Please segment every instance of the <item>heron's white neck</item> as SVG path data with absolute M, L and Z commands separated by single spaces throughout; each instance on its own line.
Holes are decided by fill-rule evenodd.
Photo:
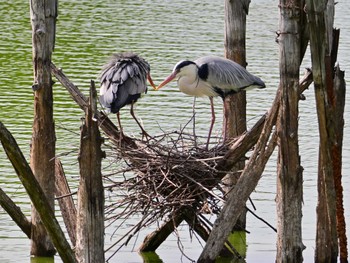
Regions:
M 217 95 L 213 90 L 212 88 L 208 83 L 201 80 L 198 75 L 198 67 L 194 64 L 190 64 L 185 67 L 184 66 L 178 74 L 178 86 L 181 92 L 182 92 L 189 95 L 198 97 L 205 96 L 217 96 Z

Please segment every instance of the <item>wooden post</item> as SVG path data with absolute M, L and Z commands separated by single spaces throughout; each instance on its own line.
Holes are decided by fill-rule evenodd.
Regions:
M 91 81 L 90 101 L 89 106 L 86 111 L 85 123 L 81 126 L 81 144 L 79 157 L 80 175 L 80 181 L 78 195 L 77 229 L 76 244 L 76 253 L 78 262 L 83 263 L 95 263 L 104 262 L 104 191 L 102 182 L 101 165 L 101 159 L 103 155 L 101 148 L 102 139 L 98 127 L 98 123 L 94 116 L 97 111 L 97 95 L 94 83 L 95 82 Z
M 30 0 L 30 13 L 32 28 L 33 61 L 34 75 L 34 82 L 33 86 L 34 94 L 34 113 L 33 132 L 31 146 L 30 161 L 31 167 L 48 200 L 53 211 L 54 211 L 54 185 L 55 165 L 54 161 L 55 153 L 55 133 L 53 117 L 53 103 L 51 70 L 50 69 L 51 55 L 54 49 L 55 35 L 55 29 L 57 13 L 57 0 Z M 32 207 L 32 231 L 31 235 L 32 241 L 31 250 L 31 254 L 37 256 L 54 256 L 55 250 L 36 209 Z
M 248 12 L 250 0 L 239 1 L 225 0 L 225 34 L 224 38 L 225 48 L 225 57 L 232 60 L 246 68 L 246 47 L 245 43 L 246 37 L 246 16 Z M 227 138 L 234 138 L 244 133 L 247 129 L 246 122 L 246 92 L 244 91 L 239 93 L 227 96 L 224 101 L 224 116 L 226 127 L 223 127 L 226 134 Z M 240 161 L 235 166 L 231 172 L 231 175 L 228 175 L 223 178 L 223 182 L 228 186 L 225 190 L 228 191 L 235 185 L 242 170 L 244 169 L 245 163 L 244 161 Z M 246 211 L 245 209 L 234 228 L 236 230 L 244 230 L 246 226 Z
M 346 86 L 344 76 L 344 72 L 340 70 L 339 65 L 336 68 L 334 80 L 335 100 L 334 110 L 335 130 L 335 139 L 332 144 L 334 176 L 335 189 L 336 193 L 337 219 L 337 227 L 339 246 L 339 257 L 341 263 L 347 263 L 348 261 L 347 236 L 346 235 L 346 223 L 344 214 L 343 199 L 342 174 L 342 149 L 343 143 L 344 121 L 345 94 L 345 90 Z
M 225 0 L 225 33 L 224 37 L 225 51 L 225 57 L 234 61 L 246 68 L 246 49 L 245 45 L 246 33 L 246 14 L 247 16 L 250 1 L 248 0 L 239 1 L 235 0 Z M 245 91 L 228 96 L 225 100 L 225 107 L 227 111 L 223 113 L 226 120 L 226 127 L 223 127 L 227 134 L 227 138 L 234 138 L 246 131 L 246 93 Z M 244 166 L 244 162 L 243 164 L 242 169 Z
M 278 40 L 280 50 L 279 54 L 280 82 L 280 88 L 282 92 L 279 117 L 277 123 L 277 128 L 279 141 L 277 192 L 276 203 L 277 201 L 277 247 L 276 262 L 303 262 L 302 252 L 304 248 L 302 241 L 302 209 L 303 193 L 302 189 L 303 185 L 302 168 L 300 162 L 298 139 L 298 123 L 299 113 L 298 109 L 299 93 L 299 72 L 301 52 L 301 25 L 302 1 L 280 0 L 279 9 L 280 7 L 280 26 Z
M 334 116 L 332 109 L 336 103 L 334 95 L 333 80 L 333 68 L 331 56 L 331 41 L 330 34 L 332 34 L 334 3 L 333 1 L 322 1 L 306 0 L 306 9 L 310 31 L 310 47 L 314 80 L 316 104 L 317 110 L 319 129 L 320 142 L 319 149 L 318 184 L 317 226 L 316 235 L 315 262 L 337 262 L 338 252 L 338 248 L 336 226 L 336 196 L 334 182 L 334 164 L 332 154 L 332 150 L 335 133 Z M 331 11 L 327 15 L 327 10 Z

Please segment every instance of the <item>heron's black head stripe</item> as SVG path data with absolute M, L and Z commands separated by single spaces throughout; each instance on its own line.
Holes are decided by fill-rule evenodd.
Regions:
M 182 68 L 191 64 L 196 64 L 192 61 L 186 60 L 187 61 L 182 61 L 180 62 L 176 65 L 174 70 L 178 71 Z

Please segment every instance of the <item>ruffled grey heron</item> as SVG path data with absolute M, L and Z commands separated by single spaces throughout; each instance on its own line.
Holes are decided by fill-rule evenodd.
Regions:
M 150 65 L 145 59 L 131 52 L 125 52 L 123 53 L 113 54 L 110 60 L 103 68 L 100 77 L 101 86 L 100 87 L 100 102 L 109 112 L 116 113 L 121 133 L 123 135 L 123 130 L 121 125 L 119 113 L 120 109 L 126 105 L 131 104 L 130 113 L 141 129 L 144 135 L 149 136 L 143 128 L 135 116 L 133 108 L 135 102 L 140 98 L 142 94 L 147 92 L 147 79 L 153 88 L 156 88 L 152 80 L 150 73 Z

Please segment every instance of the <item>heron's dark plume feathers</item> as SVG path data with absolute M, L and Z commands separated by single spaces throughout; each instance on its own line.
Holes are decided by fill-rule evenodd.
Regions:
M 115 113 L 119 112 L 120 108 L 137 101 L 141 96 L 141 94 L 147 92 L 147 76 L 150 71 L 150 66 L 147 61 L 135 54 L 130 52 L 126 52 L 124 53 L 114 54 L 109 62 L 104 67 L 100 76 L 101 85 L 100 92 L 100 101 L 103 106 L 112 112 Z

